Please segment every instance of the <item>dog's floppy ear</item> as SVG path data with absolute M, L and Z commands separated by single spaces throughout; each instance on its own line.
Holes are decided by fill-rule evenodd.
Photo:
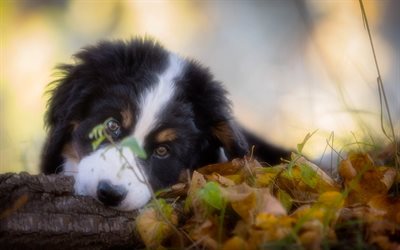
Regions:
M 68 135 L 67 132 L 69 130 L 58 127 L 56 128 L 50 128 L 45 144 L 42 150 L 41 161 L 41 165 L 40 167 L 42 172 L 46 174 L 53 174 L 62 171 L 62 167 L 64 160 L 61 153 L 66 143 Z
M 212 128 L 212 133 L 214 137 L 218 140 L 224 151 L 224 152 L 228 159 L 232 159 L 238 157 L 242 157 L 247 154 L 249 149 L 247 141 L 242 133 L 241 129 L 236 122 L 232 119 L 216 123 Z
M 238 157 L 242 157 L 248 153 L 248 145 L 245 138 L 242 133 L 241 129 L 232 116 L 231 103 L 227 97 L 228 93 L 220 82 L 214 80 L 212 75 L 208 69 L 193 61 L 192 64 L 186 68 L 185 76 L 182 81 L 183 86 L 186 87 L 185 93 L 192 106 L 195 116 L 195 125 L 199 130 L 204 132 L 209 144 L 206 147 L 208 153 L 213 154 L 209 151 L 214 151 L 222 147 L 226 156 L 229 160 Z
M 78 72 L 77 68 L 73 65 L 62 65 L 57 68 L 61 76 L 59 79 L 49 84 L 48 94 L 51 96 L 47 104 L 47 110 L 45 119 L 45 123 L 48 133 L 46 141 L 42 150 L 41 161 L 41 171 L 46 174 L 57 173 L 63 170 L 64 158 L 62 154 L 66 147 L 71 141 L 71 134 L 76 124 L 74 121 L 77 121 L 81 110 L 77 107 L 82 106 L 80 102 L 84 100 L 84 96 L 88 91 L 85 82 L 79 79 L 76 75 Z

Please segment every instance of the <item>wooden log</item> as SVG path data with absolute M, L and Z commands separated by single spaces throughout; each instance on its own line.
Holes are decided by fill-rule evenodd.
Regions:
M 127 248 L 131 249 L 144 248 L 135 231 L 134 221 L 138 212 L 122 212 L 106 207 L 91 197 L 77 196 L 73 194 L 73 185 L 74 181 L 72 177 L 57 175 L 31 175 L 27 173 L 9 173 L 0 175 L 0 249 L 7 249 L 108 249 L 113 248 L 118 249 Z

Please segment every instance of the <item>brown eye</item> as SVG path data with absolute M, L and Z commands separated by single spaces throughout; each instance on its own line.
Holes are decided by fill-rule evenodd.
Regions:
M 119 136 L 121 132 L 121 128 L 120 123 L 116 120 L 112 118 L 111 118 L 107 120 L 105 124 L 106 126 L 107 132 L 109 132 L 113 137 L 117 137 Z
M 160 159 L 164 159 L 168 157 L 170 153 L 170 151 L 168 147 L 169 146 L 161 145 L 163 146 L 159 146 L 156 148 L 155 149 L 153 155 L 154 153 L 154 156 Z

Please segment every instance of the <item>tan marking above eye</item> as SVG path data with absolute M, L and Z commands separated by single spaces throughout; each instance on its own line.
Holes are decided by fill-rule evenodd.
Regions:
M 132 127 L 133 123 L 133 115 L 129 108 L 128 108 L 121 111 L 122 121 L 122 125 L 124 128 L 128 128 Z
M 176 131 L 173 129 L 170 128 L 168 129 L 163 130 L 156 135 L 156 141 L 160 143 L 164 142 L 171 141 L 175 140 L 177 137 Z

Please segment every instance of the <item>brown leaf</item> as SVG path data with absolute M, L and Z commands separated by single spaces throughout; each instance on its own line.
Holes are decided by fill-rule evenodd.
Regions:
M 199 190 L 206 184 L 206 181 L 203 175 L 196 171 L 194 171 L 192 175 L 192 180 L 191 178 L 190 186 L 187 193 L 187 197 L 185 202 L 185 206 L 184 208 L 185 212 L 189 212 L 190 208 L 191 208 L 195 211 L 195 215 L 197 215 L 201 214 L 202 207 L 202 203 L 199 200 L 198 195 L 197 195 Z
M 354 153 L 349 153 L 348 158 L 352 165 L 358 173 L 362 171 L 365 171 L 373 167 L 374 166 L 374 162 L 372 158 L 369 154 L 365 153 L 356 153 L 352 152 Z
M 350 160 L 348 159 L 346 159 L 341 161 L 339 167 L 339 171 L 338 169 L 339 174 L 345 181 L 346 182 L 350 181 L 356 177 L 357 173 L 356 169 L 353 166 Z
M 220 163 L 208 165 L 198 169 L 196 171 L 204 175 L 209 175 L 215 173 L 217 173 L 221 175 L 231 175 L 235 174 L 240 170 L 242 169 L 243 164 L 243 160 L 241 159 L 235 159 L 229 162 Z
M 214 181 L 224 186 L 231 186 L 235 185 L 235 182 L 232 180 L 217 173 L 212 173 L 214 174 L 208 175 L 206 176 L 208 181 Z
M 218 247 L 218 243 L 215 239 L 217 234 L 217 226 L 215 222 L 215 218 L 211 218 L 204 221 L 204 222 L 199 225 L 195 225 L 195 228 L 189 233 L 192 240 L 196 242 L 196 244 L 203 246 L 207 249 L 217 249 Z
M 344 186 L 348 189 L 349 193 L 346 203 L 349 205 L 359 203 L 366 203 L 373 197 L 377 195 L 383 195 L 387 193 L 396 180 L 397 172 L 394 168 L 383 166 L 374 166 L 374 162 L 370 155 L 365 153 L 350 153 L 347 160 L 342 160 L 339 166 L 339 173 L 344 180 Z
M 382 195 L 378 196 L 373 196 L 368 203 L 368 205 L 376 214 L 376 215 L 380 214 L 382 219 L 383 218 L 389 221 L 397 223 L 400 227 L 400 197 L 390 197 Z

